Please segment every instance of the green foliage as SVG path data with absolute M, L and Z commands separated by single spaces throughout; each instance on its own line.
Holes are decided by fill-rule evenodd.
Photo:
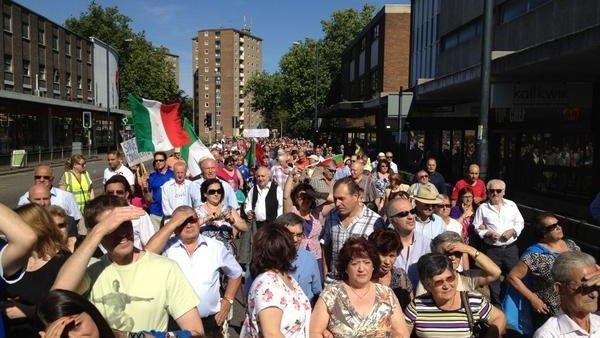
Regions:
M 279 71 L 272 74 L 264 73 L 258 74 L 250 79 L 247 91 L 252 95 L 253 101 L 252 105 L 254 110 L 262 112 L 264 124 L 271 129 L 279 129 L 282 123 L 285 135 L 306 137 L 311 135 L 316 101 L 320 111 L 325 106 L 326 97 L 333 80 L 340 76 L 341 56 L 343 52 L 356 36 L 372 18 L 375 8 L 370 5 L 364 5 L 360 11 L 353 9 L 344 9 L 333 12 L 330 19 L 321 21 L 324 36 L 323 40 L 306 39 L 300 42 L 295 42 L 281 59 L 279 63 Z M 317 57 L 318 59 L 318 80 L 315 76 L 317 72 Z M 315 100 L 315 88 L 317 93 Z
M 80 13 L 78 18 L 72 17 L 65 20 L 65 27 L 85 37 L 96 37 L 112 46 L 119 53 L 120 83 L 120 93 L 121 107 L 127 109 L 128 105 L 127 98 L 129 93 L 136 94 L 146 98 L 166 102 L 173 102 L 181 99 L 183 93 L 178 88 L 172 68 L 166 59 L 166 48 L 154 48 L 146 38 L 143 32 L 136 33 L 130 28 L 131 18 L 119 12 L 118 7 L 103 7 L 93 1 L 88 5 L 87 11 Z

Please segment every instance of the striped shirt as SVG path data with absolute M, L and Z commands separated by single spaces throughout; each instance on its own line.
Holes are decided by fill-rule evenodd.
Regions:
M 362 204 L 362 213 L 351 221 L 347 227 L 342 227 L 342 220 L 337 209 L 332 210 L 328 215 L 326 219 L 322 239 L 324 246 L 331 249 L 331 260 L 330 269 L 332 274 L 336 275 L 336 267 L 338 254 L 345 242 L 351 237 L 356 237 L 360 236 L 367 237 L 375 230 L 386 226 L 380 216 Z
M 162 198 L 162 208 L 164 216 L 171 216 L 174 210 L 181 205 L 185 205 L 192 206 L 191 196 L 189 192 L 190 186 L 192 183 L 191 181 L 186 179 L 183 184 L 177 184 L 174 178 L 173 178 L 168 181 L 161 187 L 162 193 L 161 200 Z
M 467 315 L 463 307 L 457 310 L 451 311 L 440 309 L 435 303 L 430 294 L 425 294 L 414 299 L 405 310 L 404 313 L 407 324 L 413 326 L 413 332 L 417 337 L 438 338 L 462 337 L 466 338 L 470 338 L 471 334 Z M 487 299 L 479 293 L 469 292 L 468 297 L 469 302 L 474 321 L 477 321 L 481 319 L 486 321 L 490 319 L 492 307 Z

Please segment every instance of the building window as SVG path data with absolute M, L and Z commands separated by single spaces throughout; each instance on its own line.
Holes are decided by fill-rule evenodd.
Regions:
M 23 76 L 31 77 L 31 72 L 30 61 L 26 60 L 23 60 Z
M 204 49 L 204 54 L 206 55 L 210 54 L 209 53 L 208 49 Z
M 22 25 L 22 37 L 26 39 L 30 39 L 30 26 L 28 22 L 23 22 Z
M 205 83 L 206 82 L 210 81 L 209 80 L 209 77 L 208 76 L 204 76 Z
M 206 101 L 204 105 L 207 109 L 209 107 L 209 103 L 207 102 Z
M 209 90 L 209 86 L 210 85 L 206 84 L 205 83 L 204 90 Z
M 204 63 L 207 64 L 209 63 L 209 59 L 208 58 L 204 58 Z
M 12 32 L 12 17 L 10 13 L 4 13 L 3 20 L 3 29 L 8 32 Z
M 43 81 L 47 80 L 46 79 L 46 69 L 45 65 L 41 64 L 39 66 L 39 79 Z
M 43 28 L 39 28 L 38 31 L 38 43 L 41 45 L 45 45 L 45 30 Z
M 515 0 L 511 1 L 507 1 L 501 5 L 500 14 L 500 22 L 501 24 L 509 22 L 518 18 L 534 10 L 538 7 L 550 1 L 551 0 Z
M 208 37 L 209 36 L 209 32 L 207 31 L 204 32 L 204 37 Z
M 92 81 L 91 79 L 87 79 L 87 89 L 90 93 L 92 90 Z
M 77 89 L 82 89 L 82 78 L 81 76 L 77 76 Z
M 92 55 L 90 50 L 88 50 L 90 49 L 86 50 L 87 56 L 87 62 L 91 64 L 92 60 Z
M 204 45 L 207 46 L 209 45 L 208 40 L 204 40 Z
M 207 73 L 209 72 L 209 67 L 204 67 L 204 72 Z
M 58 51 L 59 47 L 59 40 L 58 36 L 54 35 L 53 34 L 53 39 L 52 46 L 53 50 Z
M 373 28 L 373 39 L 378 39 L 380 35 L 380 27 L 381 26 L 377 25 Z
M 4 72 L 7 73 L 13 73 L 12 56 L 10 55 L 6 55 L 5 53 L 4 58 Z
M 441 38 L 441 45 L 440 50 L 443 51 L 449 49 L 466 42 L 476 37 L 481 36 L 483 27 L 482 26 L 482 19 L 476 19 L 465 25 L 453 31 Z
M 358 75 L 359 77 L 363 75 L 365 71 L 365 52 L 364 50 L 360 52 L 359 59 L 359 66 Z
M 66 75 L 66 85 L 67 87 L 71 87 L 71 73 L 67 72 Z
M 69 41 L 66 41 L 65 44 L 65 54 L 68 56 L 72 55 L 71 54 L 71 45 Z
M 53 72 L 53 81 L 56 85 L 57 84 L 60 82 L 60 74 L 58 69 L 54 69 Z
M 205 99 L 209 99 L 209 95 L 207 92 L 205 95 Z
M 82 56 L 82 50 L 80 46 L 77 46 L 77 59 L 80 60 L 81 60 Z
M 379 86 L 379 71 L 376 69 L 372 71 L 371 76 L 371 85 L 372 93 L 376 96 L 380 89 Z

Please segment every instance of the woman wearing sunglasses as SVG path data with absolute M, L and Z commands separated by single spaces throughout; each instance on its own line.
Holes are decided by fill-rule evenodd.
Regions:
M 554 282 L 551 271 L 555 260 L 559 254 L 569 251 L 580 251 L 579 247 L 571 240 L 565 238 L 562 227 L 554 214 L 550 213 L 542 213 L 537 217 L 537 221 L 531 225 L 538 242 L 526 249 L 520 258 L 519 262 L 513 267 L 507 278 L 510 285 L 504 305 L 505 307 L 509 307 L 515 311 L 507 311 L 507 318 L 511 326 L 522 329 L 524 334 L 533 333 L 531 325 L 536 328 L 540 326 L 550 317 L 556 314 L 560 309 L 560 299 L 554 288 Z
M 436 253 L 430 253 L 421 257 L 418 262 L 418 268 L 420 280 L 426 291 L 424 295 L 416 297 L 409 305 L 404 312 L 409 329 L 416 337 L 461 337 L 468 338 L 472 337 L 469 320 L 465 310 L 468 306 L 473 316 L 474 321 L 483 321 L 490 325 L 486 337 L 500 337 L 505 328 L 506 322 L 503 313 L 495 307 L 481 294 L 474 292 L 460 292 L 457 286 L 459 278 L 450 259 L 444 255 Z
M 223 242 L 228 249 L 233 252 L 232 242 L 239 232 L 244 232 L 248 230 L 248 226 L 236 210 L 226 207 L 223 202 L 224 196 L 224 189 L 220 180 L 216 178 L 206 179 L 201 185 L 201 200 L 203 203 L 196 211 L 200 218 L 210 217 L 210 220 L 201 226 L 201 231 L 204 236 L 211 237 Z

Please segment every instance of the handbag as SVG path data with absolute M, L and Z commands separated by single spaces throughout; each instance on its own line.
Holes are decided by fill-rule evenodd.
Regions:
M 468 291 L 460 291 L 461 301 L 462 305 L 465 309 L 468 321 L 471 334 L 471 338 L 478 338 L 485 337 L 489 328 L 489 324 L 485 321 L 480 319 L 480 320 L 475 321 L 472 313 L 470 305 L 468 301 Z

